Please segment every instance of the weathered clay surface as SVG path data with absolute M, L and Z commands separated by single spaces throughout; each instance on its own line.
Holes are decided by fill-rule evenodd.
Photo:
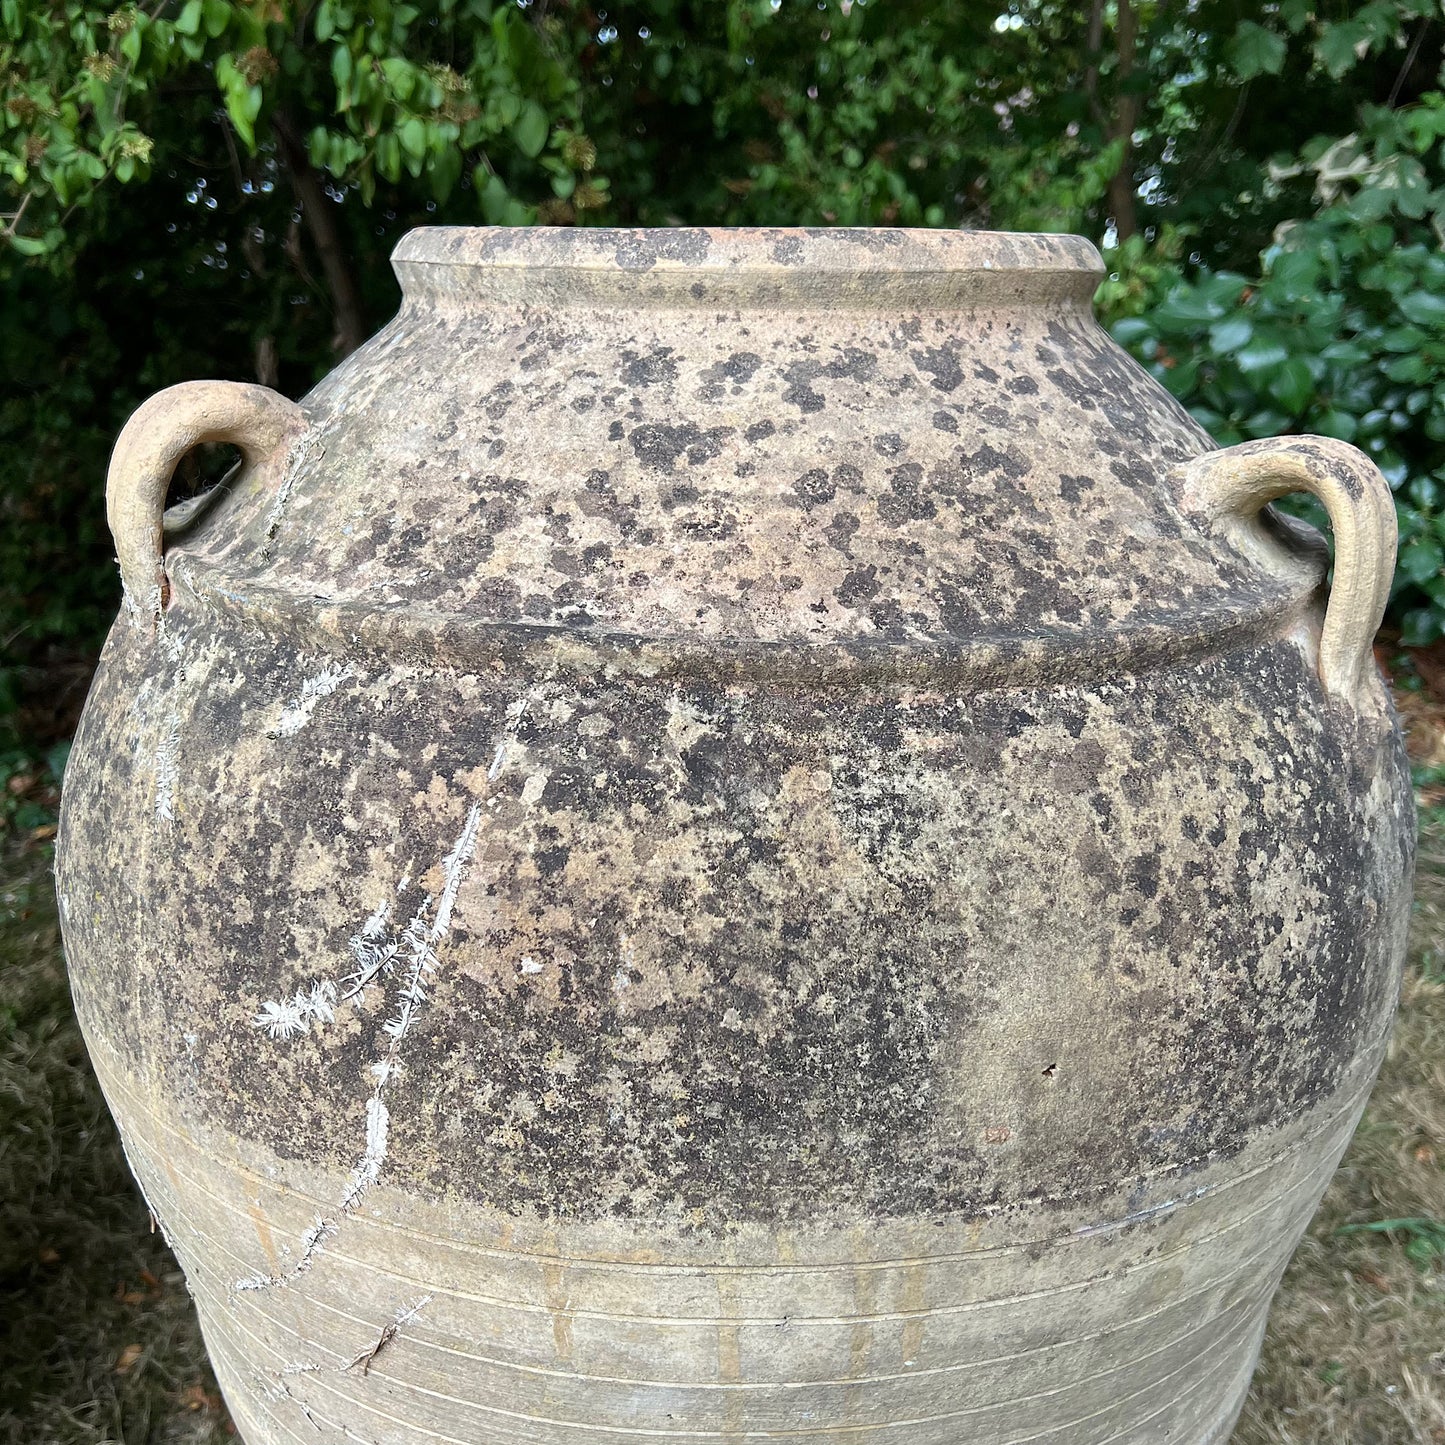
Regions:
M 1318 556 L 1278 529 L 1249 544 L 1187 510 L 1176 471 L 1208 442 L 1091 321 L 1094 253 L 1074 240 L 873 233 L 431 233 L 402 244 L 403 314 L 303 402 L 306 426 L 271 470 L 259 465 L 166 550 L 169 608 L 113 633 L 68 776 L 59 881 L 80 1017 L 139 1176 L 188 1269 L 223 1385 L 251 1445 L 312 1439 L 593 1442 L 834 1438 L 987 1445 L 1223 1442 L 1243 1396 L 1272 1290 L 1362 1108 L 1395 1004 L 1413 838 L 1408 773 L 1378 677 L 1327 694 L 1318 674 Z

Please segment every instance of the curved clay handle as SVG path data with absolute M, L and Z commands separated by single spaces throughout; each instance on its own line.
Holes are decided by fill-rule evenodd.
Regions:
M 266 387 L 223 381 L 195 381 L 174 386 L 150 398 L 131 416 L 119 436 L 111 458 L 106 485 L 107 516 L 119 559 L 127 613 L 141 626 L 155 627 L 169 602 L 169 585 L 163 562 L 163 514 L 167 489 L 176 464 L 195 445 L 205 442 L 231 443 L 241 449 L 247 468 L 281 466 L 306 423 L 300 406 Z
M 1393 576 L 1397 543 L 1397 521 L 1390 487 L 1378 468 L 1358 449 L 1332 438 L 1301 436 L 1248 442 L 1197 457 L 1182 468 L 1182 505 L 1236 535 L 1253 528 L 1258 511 L 1270 501 L 1294 491 L 1312 492 L 1328 510 L 1335 538 L 1335 573 L 1320 642 L 1318 671 L 1329 695 L 1356 704 L 1363 675 L 1372 663 L 1372 643 L 1384 612 Z

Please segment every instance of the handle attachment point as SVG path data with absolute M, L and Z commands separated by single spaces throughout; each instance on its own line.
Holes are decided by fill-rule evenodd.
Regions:
M 120 564 L 125 608 L 136 625 L 152 630 L 159 626 L 170 599 L 170 583 L 164 568 L 164 500 L 176 465 L 188 450 L 203 442 L 229 443 L 241 449 L 246 469 L 279 469 L 285 465 L 292 444 L 305 430 L 305 416 L 298 404 L 263 386 L 225 381 L 193 381 L 168 388 L 147 400 L 125 423 L 112 454 L 106 482 L 107 517 Z
M 1295 436 L 1246 442 L 1196 457 L 1181 468 L 1181 505 L 1210 524 L 1240 536 L 1266 504 L 1293 491 L 1306 491 L 1319 498 L 1329 514 L 1335 541 L 1335 574 L 1320 640 L 1318 671 L 1327 694 L 1358 708 L 1361 704 L 1361 688 L 1373 669 L 1373 640 L 1381 621 L 1393 578 L 1398 531 L 1394 502 L 1388 482 L 1370 459 L 1357 449 L 1336 439 L 1314 436 Z

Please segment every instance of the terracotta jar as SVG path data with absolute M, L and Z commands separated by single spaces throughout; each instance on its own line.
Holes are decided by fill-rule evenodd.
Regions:
M 1363 455 L 1331 439 L 1257 441 L 1222 452 L 1093 320 L 1099 257 L 1077 238 L 898 231 L 428 230 L 400 244 L 401 314 L 298 405 L 256 386 L 194 382 L 147 402 L 121 434 L 107 493 L 127 595 L 90 698 L 66 782 L 58 879 L 80 1020 L 135 1171 L 186 1271 L 227 1401 L 249 1445 L 339 1440 L 379 1445 L 636 1445 L 637 1440 L 925 1445 L 1207 1445 L 1227 1439 L 1247 1387 L 1274 1287 L 1352 1131 L 1381 1058 L 1398 988 L 1414 842 L 1408 770 L 1370 645 L 1391 577 L 1395 523 L 1388 487 Z M 240 473 L 184 515 L 160 513 L 176 459 L 208 437 L 242 449 Z M 1298 488 L 1324 501 L 1336 535 L 1333 593 L 1318 539 L 1261 507 Z

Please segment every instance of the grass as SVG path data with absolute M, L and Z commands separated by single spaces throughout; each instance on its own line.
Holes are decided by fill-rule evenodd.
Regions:
M 35 837 L 0 856 L 0 1290 L 0 1445 L 235 1445 L 236 1437 L 216 1390 L 181 1273 L 150 1222 L 87 1064 L 65 981 L 49 874 L 49 843 Z M 1445 1200 L 1445 810 L 1435 809 L 1424 829 L 1414 944 L 1399 1026 L 1368 1114 L 1277 1299 L 1259 1373 L 1234 1445 L 1445 1445 L 1445 1257 L 1438 1250 Z
M 235 1440 L 205 1357 L 192 1305 L 179 1269 L 148 1217 L 85 1055 L 64 975 L 46 843 L 33 843 L 22 852 L 12 844 L 0 862 L 0 1297 L 0 1441 L 5 1445 L 217 1445 Z
M 1445 816 L 1437 807 L 1424 812 L 1410 965 L 1393 1042 L 1365 1118 L 1287 1275 L 1273 1311 L 1261 1364 L 1234 1445 L 1445 1445 Z

